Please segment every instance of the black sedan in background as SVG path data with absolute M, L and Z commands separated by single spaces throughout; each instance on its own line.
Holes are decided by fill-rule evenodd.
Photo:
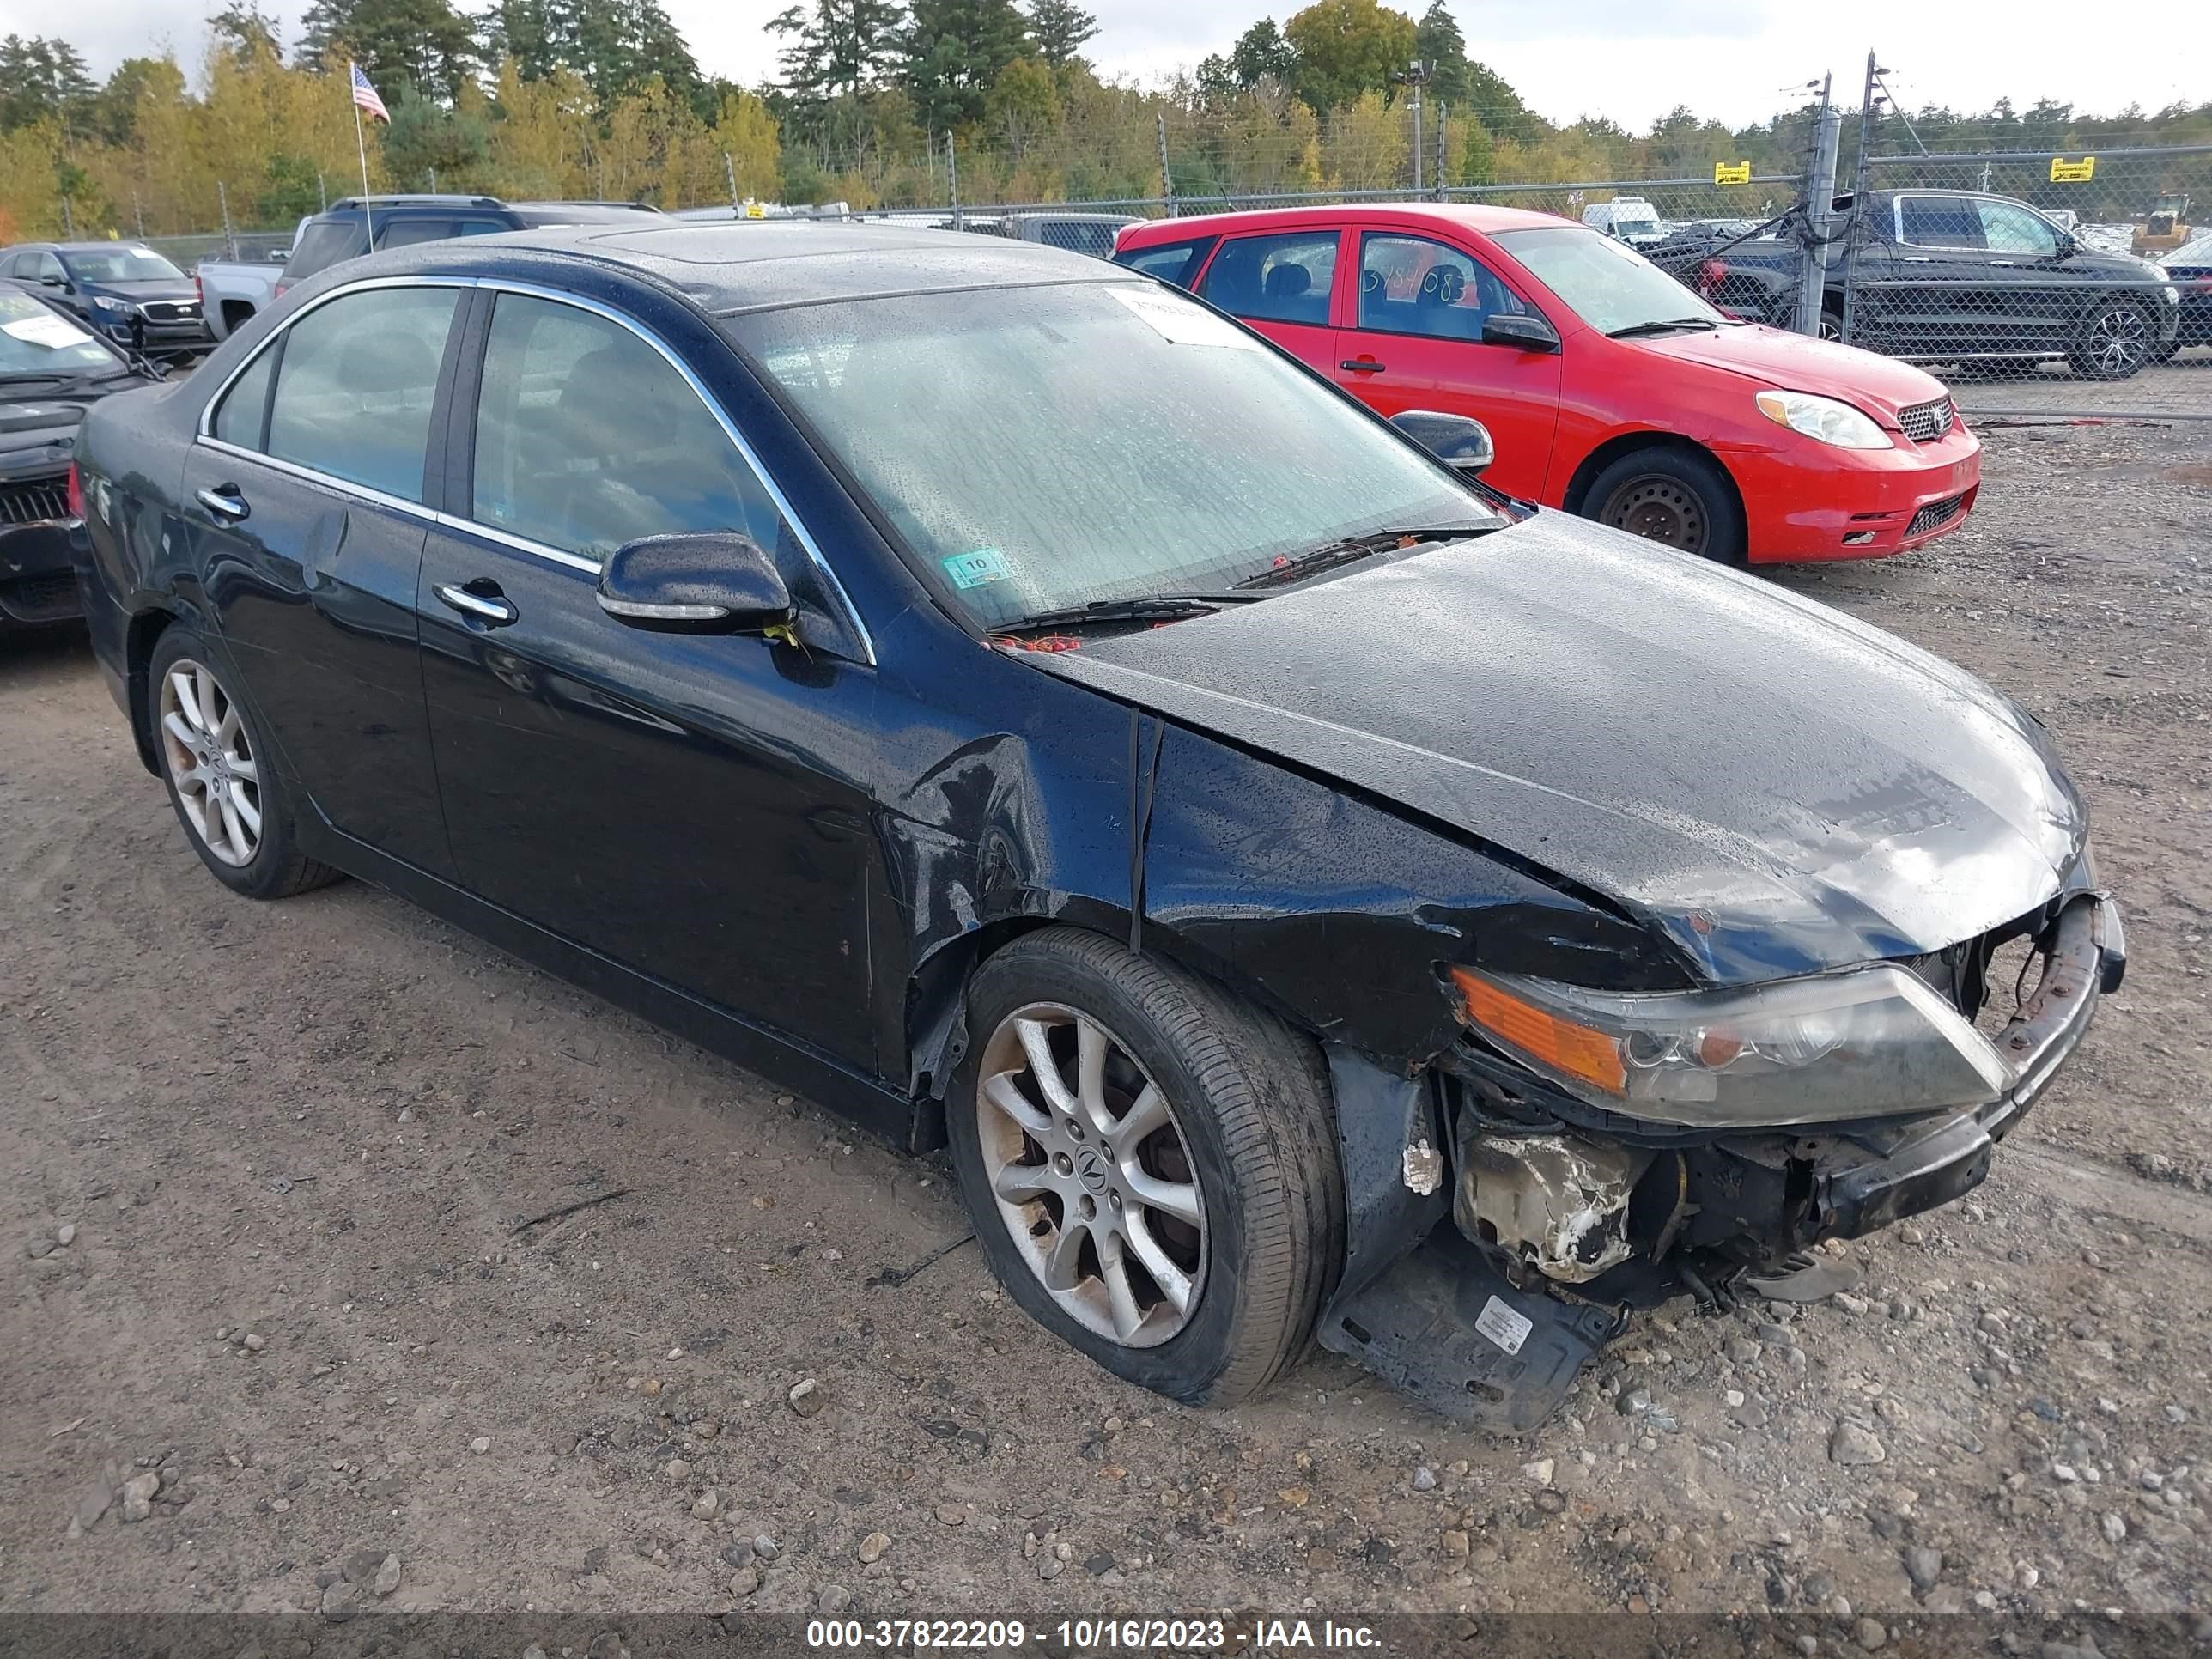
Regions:
M 205 351 L 213 343 L 194 280 L 161 255 L 143 246 L 122 241 L 22 244 L 0 252 L 0 275 L 38 289 L 79 316 L 104 337 L 137 353 L 161 359 L 181 359 Z
M 77 430 L 87 410 L 103 397 L 153 383 L 136 365 L 88 332 L 72 314 L 49 303 L 41 293 L 0 280 L 0 633 L 71 620 L 81 613 L 69 544 L 78 513 L 70 498 L 69 468 Z
M 2176 349 L 2212 345 L 2212 234 L 2197 238 L 2164 256 L 2160 262 L 2172 280 L 2180 295 L 2179 328 Z
M 771 224 L 533 231 L 382 254 L 319 276 L 226 343 L 193 378 L 95 410 L 81 449 L 95 649 L 138 744 L 205 868 L 240 895 L 276 899 L 348 873 L 375 881 L 920 1149 L 945 1142 L 989 1261 L 1024 1308 L 1117 1374 L 1187 1401 L 1234 1400 L 1264 1385 L 1315 1335 L 1461 1416 L 1521 1425 L 1548 1411 L 1624 1307 L 1687 1289 L 1713 1299 L 1816 1239 L 1858 1235 L 1964 1193 L 2080 1036 L 2123 962 L 2115 907 L 2098 890 L 2082 805 L 2033 719 L 1966 673 L 1802 599 L 1584 521 L 1508 505 L 1473 480 L 1488 443 L 1469 421 L 1403 416 L 1426 449 L 1199 301 L 1070 252 L 878 227 Z

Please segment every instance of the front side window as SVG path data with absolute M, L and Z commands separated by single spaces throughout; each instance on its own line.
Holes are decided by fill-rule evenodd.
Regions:
M 407 286 L 366 290 L 344 295 L 311 310 L 285 331 L 269 415 L 266 451 L 270 456 L 409 501 L 423 499 L 426 453 L 441 362 L 459 294 L 453 289 Z
M 2051 258 L 2057 252 L 2057 234 L 2054 227 L 2038 215 L 2018 204 L 1998 201 L 1983 200 L 1977 204 L 1985 245 L 1991 251 Z
M 1484 320 L 1489 315 L 1528 313 L 1529 309 L 1488 269 L 1463 252 L 1425 237 L 1368 233 L 1362 239 L 1358 326 L 1363 329 L 1465 341 L 1480 341 Z
M 1191 287 L 1196 272 L 1214 245 L 1215 238 L 1204 238 L 1135 249 L 1115 256 L 1115 262 L 1141 273 L 1188 289 Z
M 1932 248 L 1978 250 L 1987 246 L 1978 204 L 1972 198 L 1910 196 L 1901 198 L 1899 204 L 1900 240 L 1909 245 Z
M 1215 592 L 1330 542 L 1386 528 L 1501 523 L 1481 496 L 1357 405 L 1232 324 L 1170 289 L 1132 281 L 927 294 L 757 313 L 726 319 L 722 328 L 803 416 L 890 526 L 919 574 L 955 609 L 986 629 L 1091 600 Z
M 1217 306 L 1241 318 L 1324 326 L 1328 323 L 1330 295 L 1340 237 L 1335 229 L 1233 239 L 1224 243 L 1206 271 L 1199 292 Z
M 626 542 L 653 534 L 737 530 L 773 552 L 781 528 L 773 500 L 696 392 L 654 349 L 623 325 L 574 306 L 503 293 L 497 297 L 483 364 L 474 457 L 471 515 L 480 523 L 566 552 L 599 560 Z

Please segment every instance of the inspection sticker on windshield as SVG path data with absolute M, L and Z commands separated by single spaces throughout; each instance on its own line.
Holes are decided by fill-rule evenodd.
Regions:
M 1155 289 L 1130 285 L 1114 285 L 1106 290 L 1170 343 L 1209 345 L 1256 349 L 1256 342 L 1231 324 L 1191 302 Z
M 27 343 L 57 349 L 64 349 L 87 342 L 93 337 L 58 316 L 44 315 L 0 325 L 0 331 Z
M 963 589 L 1012 580 L 1012 573 L 1003 554 L 996 548 L 982 548 L 962 554 L 945 556 L 939 562 L 956 586 Z
M 1493 1294 L 1487 1301 L 1475 1321 L 1475 1328 L 1509 1354 L 1517 1354 L 1534 1328 L 1530 1320 L 1509 1308 Z

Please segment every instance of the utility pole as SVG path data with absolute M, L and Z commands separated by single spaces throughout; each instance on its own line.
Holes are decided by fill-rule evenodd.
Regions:
M 1164 121 L 1164 110 L 1157 115 L 1157 137 L 1165 217 L 1172 218 L 1177 216 L 1174 193 Z
M 65 240 L 75 240 L 72 204 L 69 195 L 64 193 L 60 202 Z
M 434 195 L 438 193 L 437 173 L 435 167 L 433 166 L 428 168 L 429 193 Z
M 1869 50 L 1867 58 L 1856 163 L 1856 179 L 1843 249 L 1844 272 L 1841 339 L 1850 343 L 1855 332 L 1856 313 L 1856 259 L 1854 256 L 1859 239 L 1858 228 L 1863 222 L 1864 197 L 1869 171 L 1869 156 L 1877 94 L 1876 80 L 1882 72 L 1875 52 Z
M 227 187 L 223 180 L 218 179 L 218 195 L 222 231 L 224 255 L 225 259 L 236 259 L 234 237 L 228 204 Z
M 141 202 L 137 191 L 134 187 L 131 192 L 132 207 L 135 234 L 139 240 L 143 240 L 145 234 Z
M 733 158 L 732 153 L 725 151 L 726 176 L 734 216 L 741 216 L 742 208 L 734 172 Z
M 1804 258 L 1795 330 L 1800 333 L 1817 337 L 1822 315 L 1841 131 L 1841 114 L 1832 104 L 1832 78 L 1824 76 L 1804 186 L 1805 231 Z
M 1426 65 L 1417 58 L 1410 65 L 1404 77 L 1411 88 L 1410 104 L 1413 131 L 1413 191 L 1417 197 L 1423 191 L 1423 149 L 1421 90 L 1426 74 Z
M 318 185 L 319 211 L 327 212 L 329 204 L 325 174 L 319 169 L 318 173 Z
M 951 197 L 953 229 L 964 230 L 964 220 L 959 197 L 957 167 L 957 151 L 955 134 L 948 128 L 946 152 L 948 185 Z
M 1436 149 L 1434 172 L 1434 192 L 1436 199 L 1440 202 L 1447 201 L 1447 106 L 1440 101 L 1437 107 L 1435 118 Z

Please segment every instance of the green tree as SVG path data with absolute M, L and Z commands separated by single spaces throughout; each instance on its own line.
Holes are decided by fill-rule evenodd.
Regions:
M 1290 18 L 1282 33 L 1297 56 L 1293 76 L 1296 90 L 1319 113 L 1353 105 L 1368 92 L 1382 94 L 1386 103 L 1393 87 L 1414 57 L 1415 23 L 1411 17 L 1370 0 L 1319 0 Z
M 1062 111 L 1052 70 L 1037 58 L 1025 56 L 1012 60 L 1000 75 L 985 100 L 986 125 L 994 138 L 1003 137 L 1010 158 L 1018 166 L 1038 135 L 1057 126 Z
M 1099 32 L 1096 16 L 1069 0 L 1031 0 L 1028 11 L 1029 33 L 1037 58 L 1048 67 L 1055 70 L 1084 61 L 1078 56 L 1079 49 Z
M 972 126 L 982 118 L 987 94 L 1007 64 L 1021 53 L 1026 40 L 1027 22 L 1009 0 L 915 0 L 905 42 L 902 78 L 915 99 L 918 116 L 930 131 Z
M 131 58 L 120 63 L 96 96 L 95 122 L 100 136 L 112 145 L 131 145 L 138 135 L 140 108 L 149 97 L 167 103 L 181 102 L 185 94 L 184 76 L 173 61 L 167 58 Z
M 389 106 L 408 88 L 440 102 L 450 102 L 478 64 L 479 46 L 472 22 L 445 0 L 314 0 L 302 15 L 300 57 L 302 64 L 329 73 L 342 73 L 348 60 L 358 64 Z
M 525 81 L 542 81 L 565 69 L 580 76 L 603 104 L 611 104 L 658 75 L 667 90 L 690 105 L 703 121 L 714 118 L 722 89 L 707 82 L 682 34 L 658 0 L 499 0 L 484 21 L 486 54 L 494 62 L 513 58 Z
M 208 19 L 210 33 L 217 49 L 229 52 L 235 58 L 245 59 L 261 55 L 281 58 L 282 53 L 278 20 L 263 10 L 256 0 L 236 0 Z
M 9 35 L 0 42 L 0 131 L 9 131 L 51 118 L 68 138 L 90 135 L 95 122 L 95 87 L 78 52 L 64 40 Z
M 463 189 L 484 172 L 491 156 L 489 124 L 480 116 L 434 102 L 410 91 L 392 104 L 392 120 L 382 134 L 383 164 L 394 188 L 404 190 L 428 190 L 434 177 L 439 186 L 448 190 Z
M 767 29 L 787 39 L 779 56 L 785 90 L 798 99 L 825 100 L 838 95 L 856 96 L 881 80 L 896 60 L 903 9 L 893 0 L 816 0 L 811 9 L 795 3 L 769 21 Z
M 1285 85 L 1291 83 L 1296 66 L 1296 52 L 1272 18 L 1262 18 L 1247 28 L 1234 45 L 1226 62 L 1237 85 L 1248 89 L 1267 77 Z
M 1427 97 L 1453 111 L 1466 108 L 1469 101 L 1470 74 L 1463 34 L 1444 0 L 1433 0 L 1416 27 L 1413 56 L 1427 66 Z

